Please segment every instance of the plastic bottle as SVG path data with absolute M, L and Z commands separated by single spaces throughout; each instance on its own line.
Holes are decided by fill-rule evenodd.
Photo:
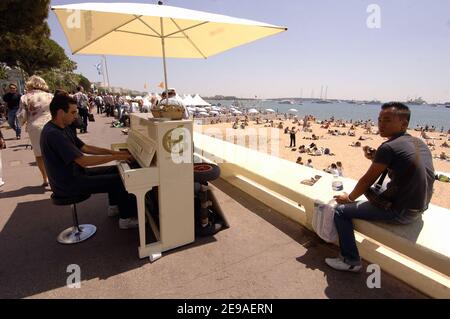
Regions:
M 333 174 L 333 176 L 332 187 L 333 191 L 343 191 L 343 185 L 342 181 L 339 176 L 338 174 Z

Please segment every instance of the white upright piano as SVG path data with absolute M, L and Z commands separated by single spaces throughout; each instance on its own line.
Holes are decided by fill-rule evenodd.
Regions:
M 193 151 L 192 141 L 193 121 L 189 120 L 172 121 L 150 118 L 149 114 L 131 114 L 130 128 L 126 144 L 113 144 L 111 149 L 116 150 L 127 149 L 137 161 L 138 165 L 131 166 L 124 161 L 117 164 L 122 180 L 127 191 L 135 195 L 137 200 L 139 228 L 139 247 L 138 252 L 140 258 L 149 257 L 151 262 L 161 257 L 162 252 L 195 242 L 194 213 L 194 179 L 192 155 Z M 145 196 L 154 186 L 158 186 L 159 224 L 146 209 Z M 146 244 L 146 216 L 157 242 Z

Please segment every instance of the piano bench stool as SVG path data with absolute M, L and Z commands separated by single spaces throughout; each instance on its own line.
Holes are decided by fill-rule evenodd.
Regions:
M 51 196 L 52 203 L 57 206 L 66 206 L 71 205 L 72 208 L 73 226 L 61 232 L 57 238 L 57 241 L 62 244 L 74 244 L 82 242 L 88 239 L 94 235 L 96 231 L 96 226 L 88 224 L 79 225 L 78 221 L 76 205 L 77 204 L 84 201 L 88 199 L 91 195 L 87 194 L 71 197 L 58 197 L 53 194 Z

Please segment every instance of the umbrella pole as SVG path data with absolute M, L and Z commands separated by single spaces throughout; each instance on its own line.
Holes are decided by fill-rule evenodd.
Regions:
M 161 37 L 162 45 L 163 59 L 164 77 L 165 85 L 166 97 L 166 101 L 168 101 L 168 87 L 167 74 L 166 59 L 165 44 L 165 40 L 163 24 L 163 18 L 160 18 L 161 26 Z

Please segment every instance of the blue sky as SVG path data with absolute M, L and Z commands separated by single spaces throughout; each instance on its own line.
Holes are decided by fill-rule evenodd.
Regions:
M 328 98 L 399 100 L 420 96 L 430 102 L 450 101 L 450 1 L 446 0 L 340 0 L 280 0 L 272 1 L 238 0 L 165 0 L 164 4 L 265 22 L 290 28 L 287 32 L 236 48 L 205 60 L 187 59 L 168 59 L 169 86 L 183 93 L 197 93 L 208 96 L 216 94 L 266 98 L 299 96 L 303 91 L 303 97 L 319 97 L 322 85 L 328 87 Z M 137 58 L 108 56 L 108 65 L 111 85 L 143 90 L 146 82 L 149 91 L 161 91 L 157 86 L 163 79 L 162 60 L 157 58 Z M 98 56 L 71 55 L 64 35 L 55 15 L 50 11 L 48 21 L 53 37 L 78 64 L 78 71 L 93 81 L 102 81 L 94 66 L 101 60 Z M 367 7 L 371 4 L 377 4 L 381 9 L 381 29 L 371 29 L 367 27 Z M 74 3 L 74 0 L 53 0 L 51 5 Z M 129 2 L 157 3 L 149 0 L 143 1 L 135 0 Z M 107 2 L 127 2 L 123 1 L 102 1 Z

